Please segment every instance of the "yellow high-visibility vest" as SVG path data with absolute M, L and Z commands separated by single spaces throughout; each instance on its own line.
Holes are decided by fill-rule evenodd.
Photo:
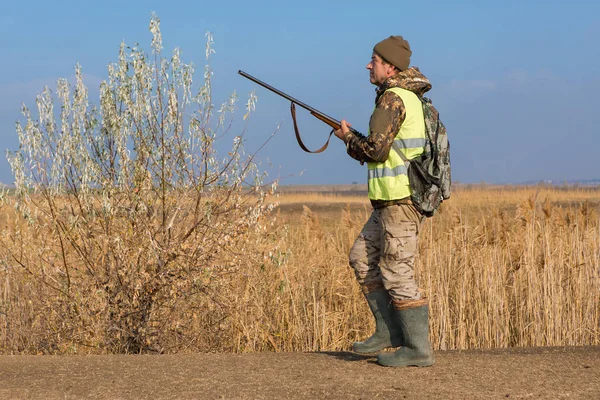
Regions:
M 417 95 L 408 90 L 396 87 L 386 90 L 394 93 L 402 99 L 406 110 L 406 117 L 393 143 L 386 161 L 382 163 L 374 162 L 368 162 L 368 197 L 373 200 L 397 200 L 411 196 L 411 191 L 407 174 L 407 166 L 398 152 L 402 152 L 407 160 L 413 159 L 423 153 L 426 139 L 424 118 L 422 104 Z

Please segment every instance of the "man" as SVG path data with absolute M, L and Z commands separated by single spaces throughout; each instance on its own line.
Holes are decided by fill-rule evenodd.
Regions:
M 373 211 L 350 251 L 349 260 L 376 321 L 376 332 L 364 342 L 356 342 L 353 346 L 354 351 L 361 354 L 373 354 L 389 347 L 401 347 L 394 353 L 383 353 L 378 355 L 378 363 L 387 366 L 429 366 L 435 362 L 428 337 L 428 307 L 426 299 L 421 297 L 414 275 L 414 261 L 417 248 L 417 238 L 423 217 L 410 202 L 411 195 L 405 162 L 421 154 L 425 144 L 425 125 L 420 97 L 432 87 L 429 81 L 414 67 L 409 68 L 411 52 L 408 42 L 401 36 L 392 36 L 374 45 L 371 61 L 367 65 L 371 83 L 377 86 L 375 108 L 370 119 L 368 136 L 354 134 L 347 129 L 349 125 L 344 119 L 335 135 L 346 143 L 348 155 L 363 163 L 368 163 L 368 185 Z

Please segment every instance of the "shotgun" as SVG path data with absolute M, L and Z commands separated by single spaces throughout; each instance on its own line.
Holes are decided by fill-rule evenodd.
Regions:
M 315 153 L 324 151 L 327 146 L 329 141 L 320 149 L 316 151 L 310 151 L 305 147 L 300 138 L 295 116 L 295 104 L 307 110 L 315 117 L 333 128 L 333 130 L 337 130 L 341 128 L 341 122 L 306 104 L 294 98 L 283 92 L 243 71 L 239 70 L 238 73 L 244 77 L 258 84 L 284 98 L 291 102 L 291 111 L 297 139 L 300 146 L 304 151 Z M 349 130 L 354 134 L 358 134 L 360 133 L 349 126 Z

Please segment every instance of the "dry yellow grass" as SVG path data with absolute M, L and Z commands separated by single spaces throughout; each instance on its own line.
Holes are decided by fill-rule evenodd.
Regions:
M 505 187 L 458 187 L 439 214 L 425 222 L 417 262 L 417 274 L 420 285 L 430 300 L 430 336 L 435 349 L 451 349 L 560 345 L 600 345 L 600 192 L 597 188 Z M 175 297 L 171 308 L 193 303 L 193 308 L 170 314 L 173 320 L 156 327 L 158 335 L 164 334 L 164 352 L 207 351 L 287 351 L 348 350 L 352 341 L 368 336 L 374 327 L 371 316 L 347 261 L 348 251 L 370 212 L 368 201 L 362 196 L 282 193 L 269 246 L 255 250 L 261 262 L 230 269 L 219 275 L 210 291 L 203 293 L 186 293 L 186 303 Z M 96 324 L 93 332 L 73 329 L 71 338 L 45 330 L 47 326 L 57 327 L 69 322 L 54 311 L 57 299 L 24 271 L 12 267 L 0 248 L 0 352 L 9 353 L 103 353 L 111 350 L 100 346 L 86 346 L 78 337 L 92 338 L 108 327 Z M 0 222 L 6 230 L 26 230 L 26 226 L 16 227 L 5 219 Z M 53 318 L 53 324 L 40 324 L 40 318 Z
M 598 213 L 600 190 L 594 188 L 512 187 L 474 187 L 459 188 L 436 217 L 426 220 L 417 261 L 417 273 L 421 287 L 430 298 L 431 314 L 431 336 L 435 349 L 454 349 L 527 346 L 600 344 L 600 221 Z M 281 219 L 291 224 L 286 242 L 290 253 L 279 278 L 290 288 L 280 296 L 288 296 L 288 304 L 281 303 L 278 313 L 300 315 L 294 334 L 304 333 L 309 343 L 293 345 L 285 340 L 290 337 L 281 331 L 282 344 L 273 348 L 306 350 L 346 348 L 351 340 L 368 335 L 373 326 L 370 315 L 347 264 L 347 252 L 369 212 L 367 200 L 354 196 L 321 196 L 311 193 L 304 195 L 281 195 Z

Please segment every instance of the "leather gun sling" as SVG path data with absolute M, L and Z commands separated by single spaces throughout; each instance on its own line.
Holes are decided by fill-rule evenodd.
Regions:
M 296 115 L 295 106 L 294 102 L 291 102 L 291 112 L 296 138 L 299 145 L 305 152 L 312 153 L 320 153 L 324 151 L 328 146 L 330 140 L 334 130 L 331 131 L 328 138 L 326 143 L 319 149 L 314 151 L 309 150 L 304 144 L 300 136 L 300 135 L 296 120 Z

